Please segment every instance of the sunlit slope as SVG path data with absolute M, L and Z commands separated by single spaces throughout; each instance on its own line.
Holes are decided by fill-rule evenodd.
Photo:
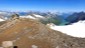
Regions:
M 84 44 L 85 44 L 85 40 L 80 38 L 76 38 L 69 36 L 57 31 L 52 30 L 46 26 L 39 22 L 35 20 L 30 19 L 26 19 L 22 18 L 23 19 L 18 19 L 12 20 L 2 25 L 2 28 L 0 25 L 0 46 L 3 41 L 8 41 L 6 40 L 11 41 L 15 42 L 14 43 L 14 45 L 18 46 L 18 48 L 32 48 L 32 45 L 35 45 L 39 48 L 58 48 L 56 47 L 63 48 L 69 48 L 67 47 L 75 48 L 80 47 L 78 48 L 85 47 Z

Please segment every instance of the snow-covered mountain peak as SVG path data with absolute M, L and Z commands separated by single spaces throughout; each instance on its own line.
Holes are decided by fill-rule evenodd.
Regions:
M 33 14 L 35 17 L 44 18 L 43 16 L 37 14 Z
M 35 14 L 31 14 L 33 15 L 21 16 L 19 17 L 23 18 L 27 18 L 34 19 L 45 18 L 43 16 Z
M 30 15 L 26 15 L 28 16 L 19 16 L 22 18 L 27 18 L 34 19 L 36 18 Z

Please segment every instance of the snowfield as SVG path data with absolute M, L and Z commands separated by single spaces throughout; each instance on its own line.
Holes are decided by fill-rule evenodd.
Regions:
M 0 22 L 5 21 L 5 20 L 0 18 Z
M 35 14 L 33 14 L 34 16 L 40 18 L 45 18 L 43 16 Z
M 85 36 L 85 20 L 83 21 L 79 21 L 70 25 L 60 26 L 55 25 L 51 24 L 50 27 L 50 28 L 54 30 L 61 31 L 61 32 L 74 37 L 79 37 L 84 38 Z
M 35 18 L 29 15 L 27 16 L 19 16 L 22 18 L 26 18 L 35 19 Z
M 35 19 L 40 18 L 44 18 L 44 17 L 39 15 L 33 14 L 33 16 L 30 15 L 26 16 L 19 16 L 22 18 L 26 18 Z

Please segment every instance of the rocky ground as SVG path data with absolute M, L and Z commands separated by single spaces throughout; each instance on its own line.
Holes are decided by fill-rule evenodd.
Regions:
M 3 41 L 13 41 L 14 45 L 14 46 L 18 46 L 18 48 L 33 48 L 33 46 L 36 46 L 36 48 L 85 48 L 85 39 L 83 38 L 77 38 L 69 36 L 58 31 L 55 31 L 51 29 L 45 25 L 41 23 L 38 21 L 32 19 L 21 18 L 17 19 L 9 21 L 6 22 L 1 24 L 0 27 L 0 47 Z

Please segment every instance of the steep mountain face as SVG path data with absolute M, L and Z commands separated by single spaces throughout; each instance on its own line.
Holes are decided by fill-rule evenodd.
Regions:
M 74 13 L 66 18 L 67 21 L 69 21 L 69 23 L 73 23 L 78 21 L 81 20 L 85 20 L 85 12 L 80 12 L 78 13 Z
M 23 18 L 19 18 L 17 19 L 13 19 L 0 26 L 0 47 L 3 41 L 13 41 L 14 45 L 14 46 L 18 46 L 18 48 L 33 48 L 35 46 L 37 48 L 84 48 L 85 46 L 85 39 L 81 38 L 75 38 L 62 33 L 58 31 L 55 31 L 51 29 L 47 26 L 43 24 L 38 21 L 31 19 Z

